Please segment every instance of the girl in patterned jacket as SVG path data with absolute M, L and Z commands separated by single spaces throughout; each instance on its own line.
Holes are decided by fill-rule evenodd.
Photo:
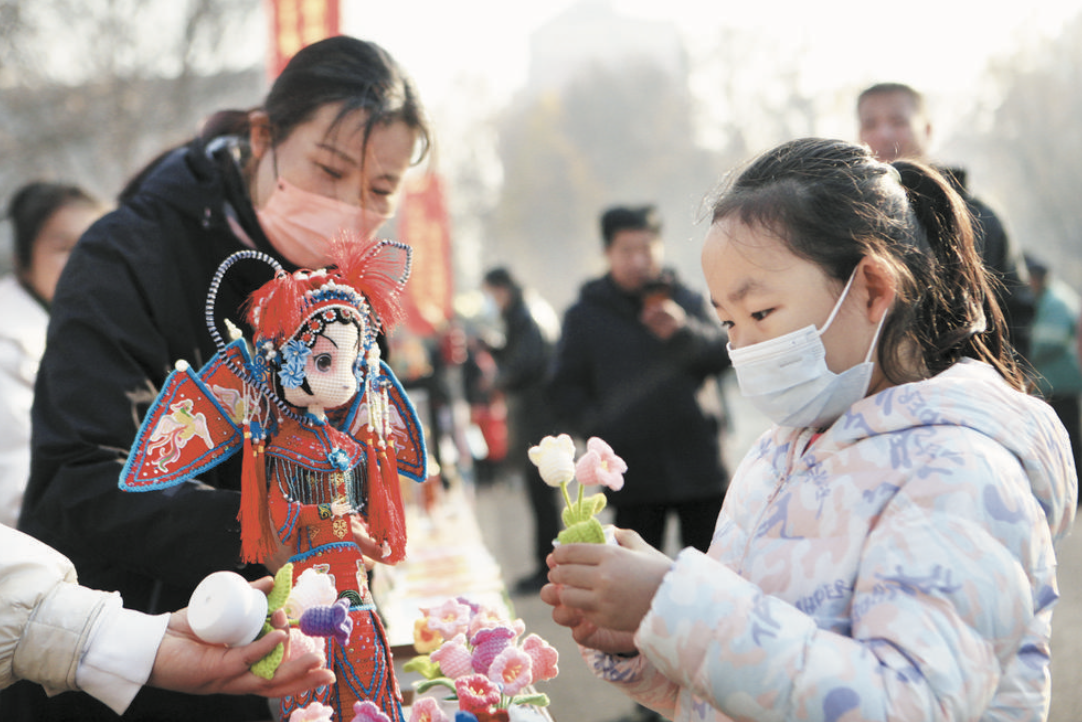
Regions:
M 617 530 L 618 545 L 561 544 L 550 557 L 550 583 L 541 591 L 557 622 L 570 628 L 593 672 L 669 718 L 679 720 L 1044 720 L 1050 701 L 1050 624 L 1057 593 L 1054 543 L 1070 531 L 1078 487 L 1066 433 L 1047 404 L 1026 394 L 962 201 L 936 171 L 916 161 L 878 162 L 864 148 L 840 141 L 803 139 L 781 145 L 751 162 L 717 198 L 701 257 L 717 316 L 729 332 L 731 358 L 742 393 L 776 423 L 751 448 L 734 475 L 707 554 L 686 548 L 673 561 L 627 530 Z

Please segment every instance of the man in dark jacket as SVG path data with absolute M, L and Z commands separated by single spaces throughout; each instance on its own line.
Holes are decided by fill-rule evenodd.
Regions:
M 1036 309 L 1035 299 L 1028 283 L 1028 274 L 1020 251 L 1012 245 L 1002 223 L 992 209 L 968 192 L 966 185 L 966 174 L 962 169 L 940 168 L 964 199 L 975 221 L 975 240 L 986 266 L 999 281 L 997 298 L 1006 318 L 1011 339 L 1018 355 L 1024 360 L 1029 356 L 1030 328 Z M 901 157 L 930 162 L 927 156 L 933 127 L 927 116 L 922 95 L 907 85 L 896 83 L 880 83 L 863 90 L 857 101 L 860 142 L 868 145 L 879 160 L 889 163 Z
M 598 436 L 628 463 L 624 489 L 608 494 L 617 526 L 634 529 L 651 545 L 661 548 L 667 514 L 674 511 L 679 518 L 682 545 L 707 550 L 729 478 L 721 456 L 720 434 L 723 417 L 718 375 L 730 365 L 724 332 L 701 296 L 681 284 L 672 272 L 662 272 L 661 224 L 653 206 L 611 208 L 603 213 L 600 224 L 609 273 L 583 285 L 579 300 L 566 312 L 550 392 L 561 426 L 583 437 Z

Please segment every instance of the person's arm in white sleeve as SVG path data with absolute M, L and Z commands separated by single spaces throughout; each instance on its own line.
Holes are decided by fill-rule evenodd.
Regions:
M 270 681 L 250 673 L 249 666 L 289 638 L 286 632 L 278 628 L 247 646 L 230 648 L 203 643 L 192 634 L 185 610 L 155 617 L 124 609 L 119 595 L 78 586 L 74 568 L 66 557 L 29 536 L 8 527 L 0 528 L 0 689 L 22 679 L 40 683 L 50 695 L 77 689 L 91 694 L 121 714 L 144 684 L 197 694 L 258 694 L 274 698 L 334 682 L 333 673 L 323 667 L 323 658 L 312 652 L 282 664 Z M 267 593 L 274 582 L 268 577 L 253 585 Z

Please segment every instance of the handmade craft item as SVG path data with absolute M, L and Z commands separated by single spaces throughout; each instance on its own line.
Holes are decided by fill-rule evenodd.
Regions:
M 346 614 L 352 625 L 331 624 L 337 632 L 326 631 L 325 655 L 337 678 L 335 686 L 281 699 L 281 717 L 316 701 L 334 710 L 335 720 L 350 720 L 356 702 L 370 701 L 394 722 L 403 722 L 400 693 L 384 631 L 368 588 L 366 562 L 354 535 L 354 522 L 363 521 L 368 535 L 380 546 L 377 561 L 393 564 L 405 555 L 406 533 L 398 475 L 424 482 L 426 475 L 426 451 L 418 418 L 394 374 L 381 360 L 377 336 L 401 317 L 398 297 L 410 270 L 410 248 L 382 240 L 368 246 L 338 242 L 333 267 L 288 273 L 268 255 L 244 250 L 223 261 L 211 284 L 206 318 L 219 352 L 198 372 L 180 361 L 146 416 L 119 481 L 122 490 L 143 491 L 167 488 L 193 478 L 237 452 L 243 451 L 240 521 L 243 560 L 250 563 L 268 560 L 280 542 L 290 549 L 294 583 L 307 571 L 326 576 L 336 600 L 323 615 Z M 232 342 L 224 343 L 214 320 L 214 301 L 223 276 L 234 263 L 253 258 L 273 266 L 275 277 L 249 297 L 246 313 L 253 335 L 251 345 L 231 323 Z
M 449 700 L 455 701 L 454 721 L 502 720 L 507 722 L 510 708 L 520 705 L 548 706 L 548 695 L 533 690 L 533 684 L 555 678 L 558 674 L 558 651 L 534 632 L 521 639 L 526 627 L 521 619 L 510 620 L 498 610 L 460 598 L 448 598 L 438 605 L 420 609 L 423 615 L 414 625 L 414 646 L 420 654 L 406 663 L 404 670 L 418 672 L 425 680 L 414 684 L 418 695 L 436 687 L 445 687 Z M 415 699 L 409 722 L 448 722 L 449 718 L 433 697 Z
M 596 436 L 588 439 L 585 453 L 575 462 L 575 444 L 569 435 L 545 436 L 538 445 L 529 449 L 528 457 L 538 468 L 540 476 L 547 485 L 560 489 L 566 505 L 562 513 L 564 528 L 557 536 L 558 543 L 606 543 L 609 539 L 609 531 L 602 527 L 596 516 L 608 505 L 606 497 L 602 492 L 584 498 L 585 486 L 604 486 L 616 492 L 623 487 L 623 475 L 627 470 L 627 465 L 606 442 Z M 572 502 L 568 489 L 569 482 L 578 479 L 577 499 Z

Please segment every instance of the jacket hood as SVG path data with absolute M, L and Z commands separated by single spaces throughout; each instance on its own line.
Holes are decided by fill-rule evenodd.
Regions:
M 213 166 L 213 162 L 206 155 L 200 143 L 194 141 L 172 151 L 158 160 L 157 164 L 147 170 L 146 176 L 139 184 L 137 192 L 153 196 L 169 204 L 191 217 L 204 218 L 208 207 L 220 203 L 222 192 L 220 179 Z
M 1014 389 L 989 365 L 972 359 L 965 359 L 931 379 L 890 388 L 861 400 L 823 435 L 838 445 L 849 445 L 869 436 L 927 426 L 960 426 L 976 430 L 996 441 L 1016 456 L 1028 477 L 1033 494 L 1043 508 L 1054 539 L 1058 541 L 1069 532 L 1075 516 L 1077 499 L 1077 478 L 1067 433 L 1050 406 L 1039 399 Z

